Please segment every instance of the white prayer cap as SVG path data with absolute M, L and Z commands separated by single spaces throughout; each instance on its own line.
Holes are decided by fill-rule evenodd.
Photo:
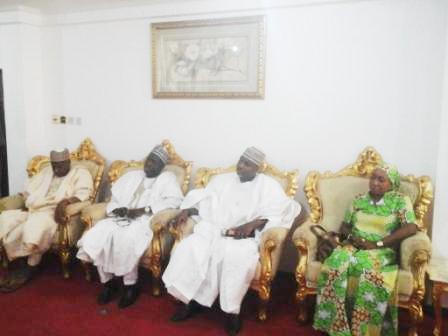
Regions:
M 50 153 L 50 158 L 51 162 L 60 162 L 65 161 L 70 159 L 70 154 L 68 149 L 66 148 L 61 151 L 52 150 Z
M 265 154 L 260 150 L 255 147 L 252 146 L 252 147 L 247 148 L 242 155 L 242 157 L 243 157 L 249 161 L 259 166 L 263 163 L 265 158 Z
M 154 154 L 156 156 L 166 165 L 169 160 L 169 155 L 163 145 L 158 145 L 154 147 L 150 154 Z

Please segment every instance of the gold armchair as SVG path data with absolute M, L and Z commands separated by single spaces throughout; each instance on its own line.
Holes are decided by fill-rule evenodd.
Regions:
M 263 233 L 260 243 L 260 258 L 254 278 L 251 283 L 251 288 L 258 292 L 259 302 L 258 319 L 262 321 L 266 320 L 267 316 L 267 305 L 270 299 L 271 293 L 271 284 L 276 274 L 278 267 L 285 240 L 289 230 L 284 228 L 271 228 Z M 281 171 L 271 165 L 265 163 L 261 168 L 260 172 L 268 175 L 276 179 L 282 186 L 289 197 L 294 197 L 297 189 L 297 181 L 298 171 Z M 195 183 L 195 188 L 204 188 L 213 176 L 224 173 L 235 172 L 236 168 L 234 165 L 228 168 L 220 168 L 214 169 L 202 168 L 198 169 L 196 176 Z
M 319 224 L 330 230 L 338 231 L 343 219 L 344 213 L 355 196 L 368 191 L 368 179 L 372 172 L 382 161 L 381 155 L 369 146 L 359 156 L 357 161 L 336 173 L 327 172 L 323 174 L 316 172 L 310 172 L 307 176 L 304 188 L 310 208 L 310 218 L 293 233 L 293 241 L 298 251 L 299 259 L 295 274 L 298 285 L 296 299 L 299 305 L 298 321 L 304 322 L 308 319 L 307 312 L 306 298 L 310 295 L 316 295 L 316 286 L 321 267 L 321 263 L 316 260 L 316 238 L 309 229 L 312 224 Z M 400 191 L 410 197 L 413 202 L 419 229 L 417 234 L 404 240 L 400 248 L 401 259 L 399 263 L 398 286 L 399 306 L 409 310 L 413 323 L 408 335 L 417 335 L 416 324 L 423 319 L 422 302 L 425 290 L 424 278 L 431 251 L 431 243 L 426 233 L 424 218 L 433 197 L 433 190 L 431 181 L 428 176 L 417 177 L 410 176 L 402 176 Z
M 75 203 L 70 205 L 66 208 L 65 222 L 59 225 L 53 240 L 51 249 L 59 255 L 62 267 L 64 279 L 70 277 L 68 265 L 70 261 L 71 253 L 82 234 L 84 228 L 80 220 L 81 210 L 90 205 L 96 198 L 98 190 L 102 177 L 104 169 L 104 160 L 101 155 L 97 152 L 91 140 L 87 138 L 80 145 L 77 150 L 71 153 L 70 157 L 73 166 L 81 165 L 88 169 L 93 178 L 93 191 L 88 201 Z M 33 176 L 50 164 L 49 157 L 45 156 L 35 156 L 28 162 L 27 171 L 29 177 Z M 0 208 L 3 210 L 20 209 L 25 207 L 24 200 L 20 195 L 15 195 L 0 199 Z M 0 256 L 4 267 L 8 267 L 8 260 L 1 242 L 0 243 Z
M 180 211 L 177 209 L 167 209 L 157 213 L 152 217 L 150 225 L 153 232 L 153 238 L 149 247 L 140 260 L 140 265 L 150 271 L 153 276 L 153 295 L 157 296 L 161 293 L 160 282 L 163 260 L 166 260 L 173 246 L 173 238 L 169 233 L 166 224 Z M 162 144 L 168 152 L 170 159 L 164 170 L 172 171 L 176 176 L 182 191 L 185 195 L 188 190 L 191 174 L 192 162 L 183 160 L 176 152 L 172 145 L 168 140 L 164 140 Z M 119 160 L 112 163 L 108 173 L 108 178 L 111 185 L 120 177 L 127 172 L 134 170 L 143 169 L 144 161 L 130 161 L 128 162 Z M 106 210 L 107 202 L 104 202 L 91 205 L 82 211 L 82 221 L 85 226 L 85 230 L 89 229 L 106 216 Z M 86 279 L 91 282 L 91 269 L 89 263 L 83 262 L 83 266 L 85 270 Z

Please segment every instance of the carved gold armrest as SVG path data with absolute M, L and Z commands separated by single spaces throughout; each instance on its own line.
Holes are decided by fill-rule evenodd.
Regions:
M 306 247 L 306 251 L 307 257 L 311 258 L 313 261 L 315 258 L 317 246 L 317 239 L 315 235 L 310 231 L 310 226 L 317 224 L 313 222 L 308 218 L 302 225 L 295 230 L 292 236 L 292 239 L 295 245 L 298 249 L 299 255 L 299 261 L 301 257 L 301 251 L 305 252 L 305 245 Z
M 285 228 L 276 227 L 278 228 L 271 228 L 263 232 L 261 237 L 260 246 L 261 273 L 261 277 L 266 281 L 272 281 L 276 273 L 280 259 L 283 245 L 289 230 Z
M 412 266 L 414 262 L 416 252 L 427 254 L 429 259 L 431 251 L 431 242 L 429 238 L 426 233 L 419 231 L 414 235 L 406 239 L 401 242 L 400 250 L 401 260 L 401 268 L 408 270 L 412 270 Z
M 92 204 L 84 208 L 81 213 L 81 220 L 84 225 L 86 230 L 90 229 L 91 227 L 95 225 L 95 223 L 102 219 L 106 217 L 106 213 L 107 203 L 103 202 L 104 203 L 100 203 Z
M 169 229 L 170 233 L 174 236 L 175 242 L 174 246 L 178 246 L 176 245 L 183 239 L 190 235 L 193 231 L 194 226 L 195 222 L 190 216 L 185 224 L 175 228 L 171 228 Z
M 25 207 L 25 202 L 23 197 L 19 195 L 12 195 L 14 196 L 9 196 L 1 198 L 0 201 L 0 212 L 5 210 L 9 210 L 20 209 Z
M 167 209 L 160 211 L 157 213 L 152 217 L 150 225 L 153 232 L 155 234 L 159 232 L 163 231 L 163 229 L 167 227 L 168 222 L 176 216 L 180 211 L 179 209 Z
M 73 203 L 67 206 L 65 211 L 65 215 L 69 217 L 71 217 L 79 214 L 87 207 L 91 205 L 91 202 L 89 201 L 81 201 L 83 202 L 79 202 Z
M 161 259 L 164 252 L 162 249 L 163 245 L 162 238 L 163 233 L 165 232 L 169 221 L 175 217 L 180 211 L 179 209 L 165 209 L 153 215 L 151 219 L 150 226 L 153 232 L 153 238 L 150 245 L 151 250 L 149 263 L 149 267 L 151 271 L 156 278 L 160 278 L 161 274 Z
M 425 276 L 427 265 L 428 265 L 431 253 L 431 243 L 429 237 L 423 232 L 417 232 L 417 234 L 406 239 L 401 244 L 401 269 L 410 270 L 413 276 L 413 292 L 409 301 L 409 308 L 414 320 L 418 321 L 423 318 L 422 303 L 421 305 L 425 292 Z

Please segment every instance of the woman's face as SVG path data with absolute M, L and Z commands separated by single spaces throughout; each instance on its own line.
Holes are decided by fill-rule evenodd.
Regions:
M 370 178 L 369 184 L 370 192 L 372 195 L 377 196 L 381 196 L 386 192 L 390 190 L 392 186 L 390 181 L 385 170 L 378 168 L 373 171 L 373 172 Z

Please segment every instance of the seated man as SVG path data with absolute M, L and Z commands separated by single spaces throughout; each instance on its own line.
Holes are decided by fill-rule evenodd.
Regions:
M 71 167 L 70 152 L 66 149 L 61 152 L 51 151 L 50 156 L 51 166 L 46 167 L 28 181 L 23 196 L 25 200 L 26 209 L 8 210 L 1 213 L 0 218 L 0 239 L 3 243 L 8 259 L 13 260 L 20 257 L 27 257 L 27 262 L 20 268 L 0 280 L 0 292 L 11 292 L 25 284 L 34 274 L 43 254 L 50 248 L 59 224 L 64 224 L 65 210 L 69 204 L 88 200 L 93 191 L 93 183 L 91 175 L 87 169 L 79 166 Z
M 265 174 L 257 174 L 265 155 L 256 148 L 252 147 L 245 151 L 238 161 L 236 173 L 216 175 L 205 188 L 190 191 L 181 206 L 183 210 L 170 224 L 174 226 L 182 225 L 189 216 L 197 216 L 193 234 L 182 240 L 173 253 L 162 278 L 169 293 L 185 304 L 172 316 L 171 321 L 181 321 L 190 317 L 201 305 L 211 307 L 219 293 L 221 309 L 228 314 L 226 329 L 230 335 L 237 334 L 241 327 L 241 321 L 239 315 L 241 303 L 253 279 L 259 258 L 259 243 L 262 232 L 273 227 L 282 227 L 289 228 L 300 211 L 300 205 L 295 201 L 287 197 L 279 183 Z
M 79 249 L 77 257 L 82 260 L 94 263 L 98 270 L 103 287 L 98 297 L 98 304 L 105 304 L 111 301 L 117 289 L 113 276 L 122 277 L 125 289 L 118 303 L 119 308 L 128 307 L 136 301 L 138 294 L 137 285 L 139 260 L 151 242 L 153 234 L 150 228 L 151 215 L 168 208 L 177 208 L 182 201 L 183 195 L 175 175 L 170 171 L 162 172 L 169 158 L 168 154 L 162 145 L 158 145 L 151 152 L 145 160 L 144 169 L 127 172 L 116 181 L 111 189 L 112 197 L 107 206 L 108 217 L 98 222 L 93 228 L 88 231 L 78 243 Z

